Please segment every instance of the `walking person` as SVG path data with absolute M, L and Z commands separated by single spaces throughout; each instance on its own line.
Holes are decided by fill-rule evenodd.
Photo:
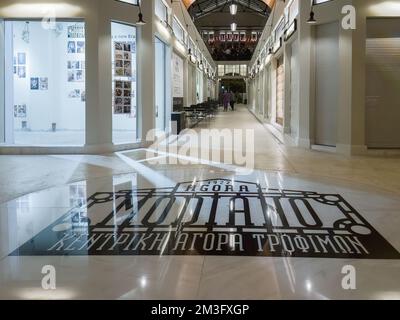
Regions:
M 230 97 L 230 106 L 232 110 L 233 111 L 234 111 L 235 103 L 235 95 L 233 91 L 231 91 L 229 95 Z
M 228 111 L 228 106 L 230 102 L 230 95 L 228 91 L 225 91 L 223 97 L 223 101 L 224 111 Z

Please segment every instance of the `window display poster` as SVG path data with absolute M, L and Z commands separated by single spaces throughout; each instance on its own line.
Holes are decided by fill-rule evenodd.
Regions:
M 72 54 L 84 54 L 85 52 L 85 41 L 68 41 L 67 46 L 67 53 Z
M 183 85 L 183 59 L 174 53 L 172 53 L 172 76 L 173 94 L 173 98 L 183 98 L 184 94 Z
M 26 67 L 24 66 L 18 66 L 18 77 L 21 78 L 26 78 Z
M 22 105 L 14 105 L 14 117 L 17 118 L 26 118 L 27 114 L 26 105 L 24 104 Z
M 21 65 L 26 65 L 26 53 L 18 53 L 18 64 Z
M 83 70 L 69 70 L 68 73 L 68 82 L 84 82 L 85 78 L 85 71 Z
M 115 81 L 114 104 L 114 114 L 131 114 L 132 110 L 132 83 L 129 81 Z
M 83 24 L 77 24 L 69 26 L 68 27 L 68 38 L 85 38 L 85 29 Z
M 67 51 L 69 54 L 74 53 L 76 53 L 76 42 L 74 41 L 68 41 L 67 47 Z
M 30 78 L 30 84 L 31 90 L 39 90 L 39 78 L 35 77 L 34 78 Z
M 80 89 L 75 89 L 71 91 L 70 91 L 68 95 L 68 98 L 79 98 L 81 96 L 81 92 Z
M 39 83 L 40 90 L 48 90 L 48 78 L 46 77 L 42 77 L 44 78 L 40 78 Z
M 132 77 L 132 55 L 133 43 L 129 42 L 114 42 L 114 54 L 115 68 L 114 75 L 117 77 Z
M 83 41 L 77 41 L 76 46 L 76 52 L 79 53 L 85 53 L 85 42 Z
M 20 52 L 16 54 L 18 55 L 13 57 L 14 70 L 14 74 L 18 75 L 19 78 L 26 78 L 26 53 L 22 52 Z

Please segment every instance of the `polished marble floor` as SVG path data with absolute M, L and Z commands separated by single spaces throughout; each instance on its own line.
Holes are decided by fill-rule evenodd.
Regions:
M 146 159 L 146 149 L 99 156 L 0 156 L 0 299 L 27 299 L 360 299 L 400 299 L 400 165 L 399 157 L 348 157 L 287 147 L 281 144 L 242 106 L 235 112 L 221 113 L 214 119 L 204 121 L 199 128 L 251 128 L 255 130 L 255 171 L 245 175 L 238 175 L 234 166 L 201 162 L 184 165 L 168 161 L 163 166 Z M 55 266 L 57 290 L 42 290 L 42 268 L 46 265 Z M 352 265 L 356 271 L 356 290 L 343 290 L 342 267 Z M 172 154 L 160 154 L 159 158 L 174 159 Z

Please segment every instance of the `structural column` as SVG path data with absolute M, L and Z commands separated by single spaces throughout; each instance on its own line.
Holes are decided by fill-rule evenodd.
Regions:
M 147 0 L 142 2 L 141 0 L 142 12 L 147 21 L 146 25 L 142 26 L 138 29 L 139 38 L 138 45 L 140 47 L 138 59 L 138 78 L 142 81 L 139 81 L 138 110 L 141 121 L 139 121 L 139 138 L 144 142 L 144 141 L 149 130 L 155 129 L 155 61 L 154 22 L 155 0 Z

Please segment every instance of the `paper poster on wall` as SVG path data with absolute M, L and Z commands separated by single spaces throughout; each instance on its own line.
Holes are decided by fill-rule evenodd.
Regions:
M 86 100 L 86 95 L 85 91 L 82 91 L 81 94 L 81 102 L 85 102 Z
M 26 67 L 24 67 L 18 66 L 18 77 L 21 78 L 26 78 Z
M 26 118 L 27 114 L 27 112 L 26 105 L 24 104 L 22 105 L 14 105 L 14 117 L 17 118 Z
M 18 64 L 21 65 L 26 65 L 26 53 L 20 53 L 16 54 L 18 55 Z
M 132 43 L 128 42 L 114 42 L 114 52 L 115 70 L 114 75 L 117 77 L 132 77 Z
M 48 90 L 48 78 L 46 77 L 42 77 L 44 78 L 40 78 L 39 83 L 40 90 Z
M 77 41 L 76 46 L 76 52 L 79 53 L 85 53 L 85 42 L 83 41 Z
M 71 70 L 69 71 L 68 72 L 68 82 L 84 82 L 85 77 L 85 73 L 84 70 Z
M 74 53 L 76 53 L 76 42 L 74 41 L 68 41 L 67 47 L 67 51 L 69 54 Z
M 85 69 L 84 65 L 84 61 L 78 61 L 72 60 L 74 61 L 68 61 L 67 64 L 67 68 L 70 69 Z
M 132 85 L 130 81 L 115 81 L 114 100 L 114 113 L 117 114 L 131 114 L 132 108 Z
M 26 78 L 26 53 L 22 53 L 20 52 L 15 56 L 13 57 L 14 69 L 14 74 L 18 75 L 19 78 Z
M 183 87 L 183 59 L 174 53 L 172 53 L 172 71 L 173 97 L 176 98 L 181 98 L 184 96 Z
M 39 90 L 39 78 L 35 77 L 34 78 L 30 78 L 30 89 L 33 90 Z
M 68 38 L 85 38 L 85 29 L 83 24 L 79 23 L 71 26 L 68 26 Z
M 79 89 L 75 89 L 71 91 L 70 91 L 68 95 L 68 98 L 79 98 L 81 95 L 81 91 Z

